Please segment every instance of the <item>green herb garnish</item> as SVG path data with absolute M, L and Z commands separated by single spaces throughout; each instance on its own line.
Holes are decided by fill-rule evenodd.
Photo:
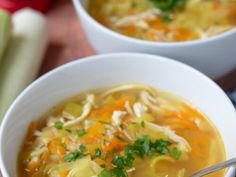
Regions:
M 54 127 L 59 130 L 63 128 L 63 123 L 59 121 L 55 122 L 55 123 Z
M 79 148 L 80 148 L 80 152 L 83 153 L 86 151 L 86 148 L 82 143 Z
M 77 135 L 80 137 L 84 136 L 86 133 L 85 129 L 80 129 L 78 130 L 77 131 Z
M 128 175 L 125 169 L 124 168 L 120 168 L 118 167 L 113 169 L 112 170 L 112 174 L 116 177 L 128 177 Z
M 68 153 L 64 158 L 65 161 L 70 162 L 71 162 L 77 159 L 77 158 L 81 158 L 82 157 L 82 153 L 76 150 L 75 151 Z
M 101 174 L 98 174 L 98 177 L 112 177 L 112 175 L 113 177 L 112 172 L 109 171 L 105 169 L 104 170 L 99 173 Z
M 141 121 L 140 125 L 144 128 L 145 126 L 145 121 Z
M 176 160 L 180 160 L 179 159 L 181 155 L 181 151 L 180 151 L 175 147 L 171 150 L 171 154 Z
M 169 153 L 168 146 L 172 145 L 171 144 L 171 142 L 161 139 L 160 140 L 156 140 L 152 145 L 153 148 L 159 153 L 163 155 L 167 154 Z
M 113 168 L 108 170 L 104 165 L 104 170 L 97 176 L 100 177 L 128 177 L 128 175 L 126 171 L 127 169 L 133 166 L 135 160 L 135 156 L 137 157 L 144 158 L 144 155 L 149 156 L 153 154 L 165 155 L 167 154 L 172 155 L 177 161 L 180 157 L 181 153 L 177 148 L 172 148 L 174 149 L 170 150 L 169 147 L 172 143 L 169 141 L 161 139 L 155 141 L 151 141 L 150 137 L 146 135 L 144 135 L 138 139 L 132 144 L 131 145 L 127 145 L 124 153 L 119 154 L 119 155 L 112 151 L 108 151 L 103 159 L 103 160 L 107 160 L 108 157 L 110 157 L 110 153 L 112 152 L 115 154 L 111 162 L 114 167 Z M 101 154 L 99 148 L 95 153 L 95 157 L 98 156 L 100 157 Z
M 97 148 L 95 151 L 94 157 L 97 158 L 101 157 L 102 153 L 101 149 Z
M 186 0 L 149 0 L 152 1 L 156 8 L 160 9 L 162 12 L 163 21 L 167 23 L 171 21 L 171 16 L 176 10 L 180 10 L 184 9 L 186 4 Z

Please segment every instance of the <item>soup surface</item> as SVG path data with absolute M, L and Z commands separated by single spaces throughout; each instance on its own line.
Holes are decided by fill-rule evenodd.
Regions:
M 202 39 L 217 35 L 234 28 L 236 24 L 236 0 L 89 0 L 88 9 L 89 13 L 99 22 L 109 28 L 124 35 L 145 40 L 167 42 L 176 42 L 193 40 Z
M 21 149 L 19 153 L 18 162 L 18 177 L 145 177 L 187 177 L 200 169 L 216 163 L 225 160 L 225 156 L 224 145 L 219 134 L 215 128 L 202 113 L 182 99 L 170 93 L 152 88 L 147 86 L 135 84 L 127 84 L 85 92 L 58 105 L 41 118 L 39 122 L 32 122 L 29 126 L 28 132 Z M 224 177 L 224 170 L 210 175 L 208 177 Z

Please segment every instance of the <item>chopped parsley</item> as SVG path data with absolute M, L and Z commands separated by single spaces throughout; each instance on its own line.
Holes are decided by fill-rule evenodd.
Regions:
M 179 150 L 175 147 L 171 150 L 171 154 L 176 160 L 180 160 L 179 159 L 181 155 L 181 151 Z
M 186 4 L 186 0 L 151 0 L 149 1 L 153 2 L 154 6 L 162 11 L 162 16 L 163 21 L 167 23 L 171 21 L 172 19 L 172 14 L 174 11 L 184 9 Z
M 80 137 L 84 136 L 86 133 L 85 129 L 80 129 L 78 130 L 77 131 L 77 135 Z
M 142 120 L 140 124 L 144 129 L 145 126 L 145 122 L 143 121 Z
M 82 143 L 79 147 L 79 150 L 81 151 L 76 150 L 72 152 L 71 152 L 64 156 L 64 160 L 67 162 L 71 162 L 77 159 L 78 159 L 82 158 L 85 154 L 84 153 L 86 152 L 86 148 Z
M 109 171 L 105 169 L 104 170 L 99 173 L 101 174 L 98 174 L 98 177 L 112 177 L 112 175 L 113 177 L 112 172 Z
M 169 141 L 161 139 L 155 141 L 151 141 L 150 137 L 146 135 L 144 135 L 138 139 L 132 144 L 131 145 L 127 145 L 124 153 L 117 153 L 117 149 L 113 148 L 112 150 L 108 151 L 107 151 L 105 155 L 102 155 L 102 150 L 98 148 L 95 151 L 94 155 L 94 159 L 99 158 L 103 159 L 105 161 L 109 160 L 113 167 L 114 168 L 108 169 L 107 169 L 105 164 L 100 165 L 103 169 L 98 175 L 98 177 L 128 177 L 126 170 L 132 167 L 135 161 L 135 157 L 145 158 L 143 157 L 145 156 L 149 156 L 155 153 L 160 155 L 164 155 L 168 154 L 172 156 L 177 160 L 179 159 L 181 155 L 181 151 L 179 151 L 175 146 L 174 148 L 170 150 L 169 147 L 172 143 Z M 84 153 L 88 150 L 86 148 L 82 143 L 79 147 L 79 149 L 69 153 L 65 156 L 64 155 L 64 160 L 67 162 L 71 162 L 77 159 L 79 159 L 86 155 L 88 155 Z M 112 157 L 112 159 L 109 158 Z
M 149 137 L 145 135 L 144 136 L 140 138 L 134 142 L 134 146 L 137 146 L 143 149 L 144 152 L 148 155 L 152 154 L 151 153 L 151 142 Z
M 83 153 L 86 151 L 86 148 L 82 143 L 79 148 L 80 148 L 80 152 Z
M 63 123 L 61 121 L 57 121 L 56 123 L 55 121 L 54 127 L 59 130 L 63 128 Z
M 101 149 L 97 148 L 95 151 L 94 157 L 97 158 L 101 157 L 102 153 Z
M 82 157 L 82 153 L 76 150 L 75 151 L 68 153 L 64 158 L 65 161 L 67 162 L 71 162 Z
M 161 139 L 158 140 L 156 140 L 152 145 L 152 146 L 159 154 L 164 155 L 169 153 L 168 145 L 169 147 L 171 144 L 171 142 Z
M 113 176 L 118 177 L 128 177 L 128 175 L 125 169 L 123 168 L 115 167 L 117 168 L 112 169 L 112 172 Z

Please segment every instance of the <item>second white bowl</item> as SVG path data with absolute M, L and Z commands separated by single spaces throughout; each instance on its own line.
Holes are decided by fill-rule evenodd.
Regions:
M 236 40 L 236 29 L 208 39 L 186 42 L 173 43 L 153 42 L 136 39 L 125 36 L 112 31 L 97 22 L 87 13 L 86 6 L 88 0 L 73 0 L 74 5 L 78 15 L 80 16 L 80 20 L 86 34 L 89 40 L 98 53 L 126 52 L 139 52 L 162 55 L 176 59 L 192 66 L 198 69 L 209 76 L 213 78 L 217 78 L 225 74 L 236 67 L 236 52 L 235 48 Z

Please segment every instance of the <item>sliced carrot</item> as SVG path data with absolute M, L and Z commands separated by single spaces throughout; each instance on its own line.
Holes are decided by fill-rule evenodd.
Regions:
M 133 36 L 135 34 L 136 28 L 134 25 L 130 25 L 128 26 L 123 30 L 123 34 L 129 36 Z
M 219 2 L 215 2 L 213 5 L 213 7 L 215 11 L 219 11 L 221 8 L 222 7 L 220 3 Z
M 61 141 L 58 139 L 54 139 L 56 140 L 52 140 L 50 143 L 49 141 L 48 148 L 50 151 L 50 152 L 55 153 L 62 155 L 66 154 L 66 150 L 65 149 L 62 145 Z
M 181 105 L 182 109 L 181 110 L 174 112 L 175 111 L 171 112 L 167 112 L 165 115 L 165 117 L 169 118 L 173 118 L 188 119 L 196 118 L 197 119 L 204 120 L 204 116 L 196 109 L 191 107 L 188 105 L 184 103 Z
M 183 102 L 182 106 L 184 109 L 183 113 L 182 113 L 184 118 L 194 118 L 192 117 L 197 118 L 201 120 L 204 120 L 204 116 L 195 108 L 193 108 L 190 106 L 184 103 Z
M 155 19 L 157 20 L 153 20 L 149 21 L 149 25 L 153 28 L 157 30 L 162 31 L 165 33 L 167 33 L 169 30 L 168 24 L 167 26 L 165 23 L 163 23 L 161 19 Z
M 184 128 L 194 130 L 198 130 L 198 128 L 195 124 L 195 123 L 189 121 L 183 120 L 177 120 L 173 121 L 166 121 L 165 123 L 170 126 L 176 126 L 178 128 Z
M 88 136 L 92 137 L 96 136 L 97 138 L 99 136 L 100 137 L 102 132 L 101 131 L 101 130 L 103 126 L 103 124 L 99 122 L 95 122 L 89 129 L 88 132 Z
M 101 139 L 98 137 L 86 136 L 83 140 L 85 144 L 91 144 L 95 143 L 99 140 Z
M 100 158 L 96 158 L 98 159 L 95 159 L 95 162 L 100 165 L 107 163 L 106 162 Z
M 91 114 L 95 116 L 108 115 L 112 115 L 113 111 L 118 110 L 125 110 L 125 103 L 128 101 L 130 104 L 131 100 L 129 97 L 125 97 L 123 98 L 122 98 L 116 101 L 117 102 L 113 105 L 111 105 L 104 107 L 104 108 L 93 111 Z
M 60 177 L 67 177 L 67 176 L 69 172 L 69 171 L 65 172 L 64 171 L 61 175 L 60 173 Z

